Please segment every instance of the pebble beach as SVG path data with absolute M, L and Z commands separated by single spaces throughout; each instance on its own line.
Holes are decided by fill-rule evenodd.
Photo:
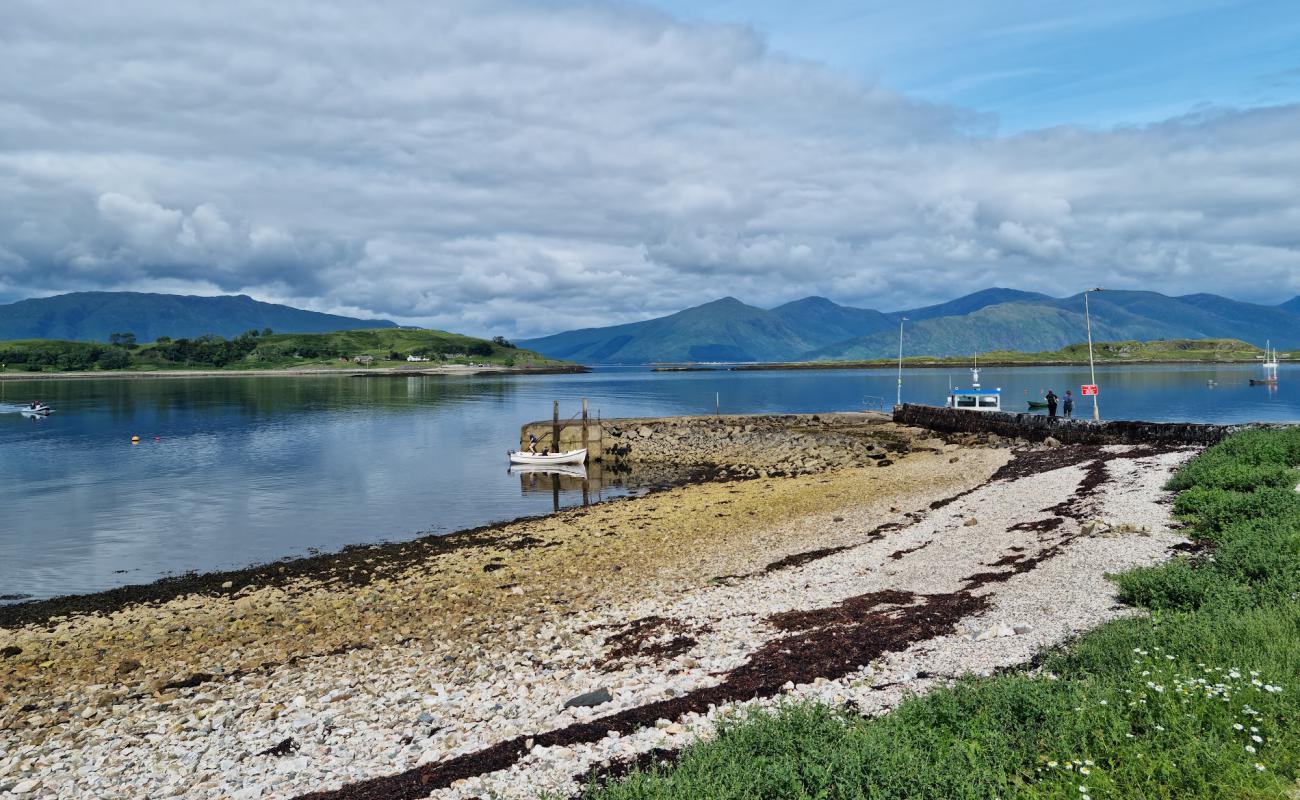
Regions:
M 696 469 L 694 480 L 647 494 L 471 531 L 84 596 L 0 608 L 0 794 L 36 798 L 446 798 L 571 796 L 581 780 L 707 737 L 719 717 L 757 705 L 810 697 L 876 715 L 939 683 L 1027 663 L 1039 651 L 1130 611 L 1118 605 L 1106 574 L 1165 559 L 1182 543 L 1162 484 L 1195 449 L 1139 446 L 1062 446 L 966 435 L 942 437 L 871 414 L 638 422 L 620 428 L 616 458 L 630 470 L 677 458 Z

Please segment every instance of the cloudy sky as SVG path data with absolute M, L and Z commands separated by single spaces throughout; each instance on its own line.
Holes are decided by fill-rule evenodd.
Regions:
M 0 33 L 0 301 L 86 289 L 250 294 L 260 299 L 482 334 L 526 335 L 647 318 L 728 294 L 765 307 L 811 294 L 881 310 L 923 305 L 996 284 L 1066 295 L 1088 286 L 1216 293 L 1266 303 L 1300 294 L 1300 14 L 1291 3 L 993 1 L 988 3 L 737 0 L 662 0 L 656 3 L 391 0 L 374 8 L 341 0 L 198 3 L 8 0 Z

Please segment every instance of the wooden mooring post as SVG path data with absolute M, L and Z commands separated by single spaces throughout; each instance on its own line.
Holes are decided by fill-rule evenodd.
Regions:
M 586 398 L 582 398 L 582 418 L 581 437 L 582 449 L 586 451 L 589 447 L 588 420 L 589 422 L 588 407 L 588 402 Z
M 552 445 L 553 452 L 560 452 L 560 442 L 561 434 L 559 410 L 559 400 L 553 401 Z

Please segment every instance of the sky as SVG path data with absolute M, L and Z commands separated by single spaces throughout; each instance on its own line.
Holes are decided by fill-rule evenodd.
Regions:
M 1241 3 L 871 2 L 508 0 L 396 0 L 372 7 L 340 0 L 192 3 L 9 0 L 0 34 L 0 301 L 93 289 L 248 295 L 272 302 L 485 335 L 521 337 L 650 318 L 729 294 L 764 308 L 811 294 L 882 310 L 919 306 L 995 285 L 1067 295 L 1095 285 L 1182 294 L 1202 291 L 1273 304 L 1300 294 L 1300 10 L 1285 3 Z

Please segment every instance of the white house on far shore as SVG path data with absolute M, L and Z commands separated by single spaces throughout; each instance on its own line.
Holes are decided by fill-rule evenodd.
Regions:
M 426 356 L 409 355 L 405 358 L 409 362 L 426 362 L 430 361 L 430 358 Z

